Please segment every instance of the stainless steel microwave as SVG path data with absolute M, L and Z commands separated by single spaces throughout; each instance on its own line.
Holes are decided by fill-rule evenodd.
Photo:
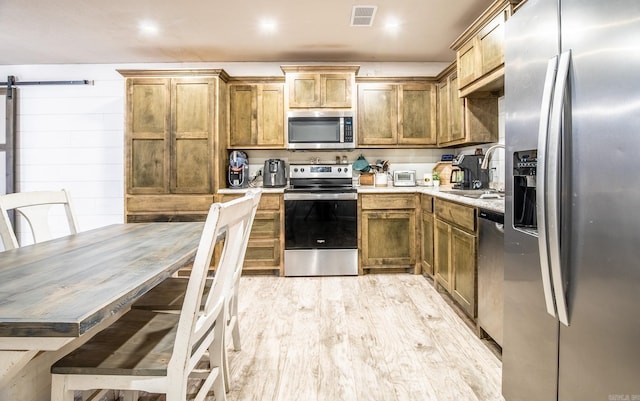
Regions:
M 329 110 L 325 111 L 315 110 L 306 110 L 304 111 L 292 111 L 287 113 L 287 121 L 285 125 L 287 142 L 287 148 L 292 150 L 355 149 L 355 120 L 352 111 L 343 111 Z

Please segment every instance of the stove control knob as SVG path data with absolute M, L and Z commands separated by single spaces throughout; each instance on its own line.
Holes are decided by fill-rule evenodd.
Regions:
M 301 172 L 305 172 L 303 171 L 306 169 L 302 168 L 300 170 Z
M 298 172 L 298 168 L 294 168 L 293 172 L 294 171 L 296 174 Z
M 338 168 L 338 169 L 339 174 L 342 170 L 341 168 Z

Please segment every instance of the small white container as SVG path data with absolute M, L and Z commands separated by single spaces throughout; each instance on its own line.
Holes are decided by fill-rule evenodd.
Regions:
M 376 173 L 375 176 L 375 185 L 376 187 L 387 186 L 388 184 L 388 177 L 386 173 Z
M 423 181 L 422 185 L 427 186 L 433 186 L 432 175 L 432 173 L 430 172 L 428 173 L 424 173 L 423 176 Z

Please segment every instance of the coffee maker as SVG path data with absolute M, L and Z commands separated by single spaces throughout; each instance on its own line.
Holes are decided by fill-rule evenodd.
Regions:
M 263 187 L 282 187 L 286 186 L 287 182 L 286 177 L 286 172 L 285 161 L 278 159 L 269 159 L 264 162 L 263 177 Z
M 453 170 L 451 174 L 451 181 L 454 189 L 479 189 L 488 188 L 489 177 L 488 170 L 482 169 L 481 166 L 485 155 L 461 155 L 456 156 L 452 163 Z
M 229 162 L 227 178 L 229 188 L 244 188 L 248 187 L 248 157 L 246 153 L 242 151 L 232 151 L 229 155 Z

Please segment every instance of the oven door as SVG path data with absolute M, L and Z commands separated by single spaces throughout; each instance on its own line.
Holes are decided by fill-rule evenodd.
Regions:
M 285 193 L 284 197 L 285 205 L 285 276 L 349 275 L 357 275 L 357 193 L 325 193 L 321 192 Z

